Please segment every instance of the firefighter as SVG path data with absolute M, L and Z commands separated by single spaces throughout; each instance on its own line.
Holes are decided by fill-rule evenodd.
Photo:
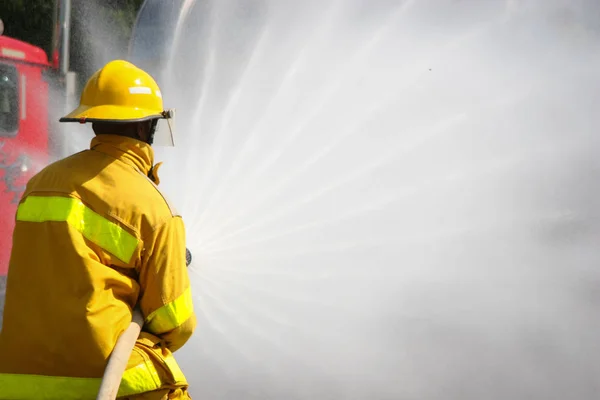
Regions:
M 0 337 L 0 399 L 96 399 L 107 360 L 118 338 L 131 322 L 133 309 L 138 305 L 144 317 L 144 326 L 129 361 L 119 389 L 118 399 L 189 399 L 187 380 L 171 355 L 188 341 L 196 326 L 186 262 L 185 232 L 182 218 L 157 188 L 158 180 L 152 146 L 159 123 L 165 123 L 172 142 L 171 121 L 172 113 L 164 110 L 161 93 L 154 79 L 148 73 L 125 61 L 117 60 L 108 63 L 90 78 L 83 90 L 78 108 L 59 120 L 63 122 L 90 122 L 95 133 L 90 148 L 49 165 L 29 181 L 18 207 L 7 281 L 4 324 Z

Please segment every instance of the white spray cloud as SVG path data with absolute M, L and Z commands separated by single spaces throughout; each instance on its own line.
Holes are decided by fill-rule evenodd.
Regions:
M 163 50 L 173 55 L 163 76 L 165 102 L 178 107 L 178 148 L 157 151 L 164 164 L 161 184 L 182 208 L 194 261 L 191 271 L 199 324 L 197 334 L 177 355 L 191 383 L 192 395 L 208 399 L 399 399 L 592 399 L 600 392 L 599 305 L 598 195 L 600 142 L 597 133 L 600 80 L 598 5 L 592 1 L 406 1 L 376 0 L 283 2 L 264 0 L 249 2 L 198 1 L 177 27 L 176 47 Z

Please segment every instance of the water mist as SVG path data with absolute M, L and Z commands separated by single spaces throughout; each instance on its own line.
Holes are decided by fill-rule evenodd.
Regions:
M 286 2 L 266 1 L 244 2 L 189 1 L 174 24 L 159 77 L 168 103 L 178 108 L 177 147 L 156 152 L 165 162 L 161 185 L 179 206 L 188 228 L 188 244 L 195 256 L 191 272 L 199 327 L 191 342 L 177 355 L 191 383 L 193 395 L 209 399 L 266 398 L 313 399 L 508 399 L 589 399 L 600 393 L 597 377 L 600 372 L 598 272 L 598 139 L 596 128 L 600 75 L 598 6 L 590 1 L 330 1 Z

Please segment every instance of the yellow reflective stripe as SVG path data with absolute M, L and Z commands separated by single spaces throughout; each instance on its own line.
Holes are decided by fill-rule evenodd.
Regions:
M 9 374 L 0 374 L 0 398 L 4 399 L 21 400 L 37 399 L 41 400 L 60 399 L 66 400 L 88 398 L 95 398 L 100 388 L 101 379 L 93 378 L 57 377 L 52 376 Z
M 97 396 L 101 383 L 101 378 L 85 378 L 20 374 L 0 374 L 0 399 L 27 400 L 33 399 L 46 400 L 61 399 L 65 400 L 78 399 L 93 399 Z M 149 392 L 160 389 L 162 385 L 158 372 L 152 363 L 144 363 L 125 371 L 118 392 L 118 396 L 125 396 Z
M 193 305 L 190 287 L 188 287 L 183 294 L 173 301 L 161 307 L 153 312 L 147 317 L 146 322 L 148 329 L 155 334 L 161 334 L 172 330 L 178 327 L 191 317 L 193 313 Z
M 17 212 L 17 220 L 29 222 L 45 222 L 49 221 L 64 222 L 81 233 L 84 237 L 115 256 L 124 262 L 128 263 L 138 245 L 138 239 L 115 223 L 104 218 L 87 207 L 79 199 L 64 197 L 45 197 L 29 196 L 19 206 Z
M 140 393 L 143 393 L 159 389 L 161 386 L 160 376 L 154 366 L 150 363 L 144 363 L 136 366 L 125 371 L 122 378 L 118 392 L 117 397 L 127 396 Z

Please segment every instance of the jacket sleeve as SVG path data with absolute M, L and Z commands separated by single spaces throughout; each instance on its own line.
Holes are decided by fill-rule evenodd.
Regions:
M 154 231 L 151 239 L 143 242 L 145 248 L 139 275 L 140 291 L 140 306 L 145 319 L 144 330 L 161 338 L 169 349 L 174 352 L 183 346 L 189 339 L 196 327 L 196 318 L 194 312 L 189 278 L 186 263 L 185 231 L 182 218 L 176 215 L 161 225 Z

